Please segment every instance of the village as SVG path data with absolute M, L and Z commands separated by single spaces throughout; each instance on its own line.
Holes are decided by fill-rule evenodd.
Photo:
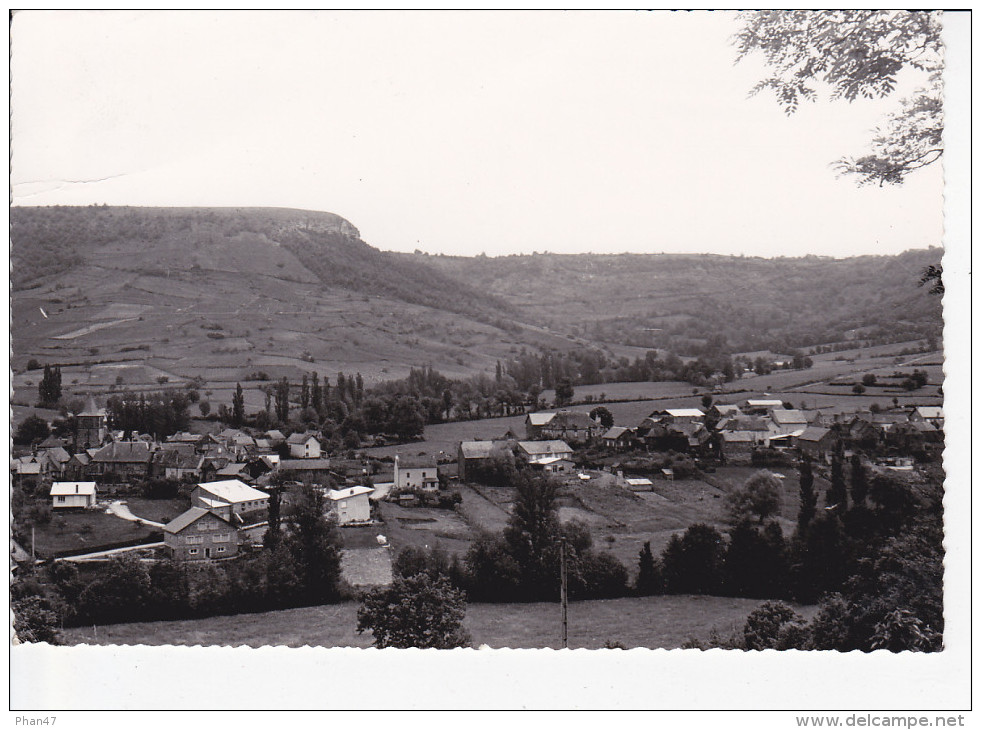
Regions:
M 407 544 L 440 542 L 439 534 L 424 531 L 431 525 L 443 528 L 444 544 L 462 553 L 472 528 L 483 528 L 473 504 L 489 497 L 506 515 L 508 474 L 518 469 L 549 475 L 562 483 L 572 505 L 578 491 L 602 489 L 625 495 L 650 495 L 663 501 L 670 490 L 703 488 L 699 475 L 719 486 L 720 469 L 742 475 L 750 468 L 783 469 L 790 477 L 803 457 L 814 462 L 818 475 L 827 470 L 836 451 L 847 460 L 858 454 L 868 469 L 898 473 L 938 460 L 943 448 L 943 414 L 940 406 L 881 408 L 851 413 L 797 409 L 776 398 L 753 397 L 726 404 L 703 396 L 702 407 L 654 409 L 637 424 L 612 425 L 611 411 L 599 404 L 589 411 L 556 409 L 527 413 L 523 429 L 510 428 L 493 439 L 459 441 L 455 453 L 374 456 L 370 450 L 328 455 L 322 433 L 225 428 L 209 433 L 176 432 L 159 441 L 150 436 L 110 430 L 106 413 L 92 398 L 74 418 L 68 438 L 47 437 L 11 463 L 15 485 L 33 504 L 20 511 L 38 524 L 19 524 L 15 553 L 25 560 L 105 561 L 111 555 L 134 552 L 145 558 L 184 561 L 232 560 L 247 551 L 261 549 L 268 525 L 271 494 L 280 509 L 288 509 L 297 491 L 312 490 L 321 496 L 324 514 L 345 529 L 347 580 L 362 587 L 390 582 L 391 552 Z M 78 529 L 86 514 L 99 513 L 102 521 L 144 529 L 134 538 L 114 529 L 102 540 L 90 526 Z M 794 512 L 795 480 L 787 479 L 788 523 Z M 624 534 L 617 552 L 636 546 Z M 358 561 L 375 566 L 365 576 Z M 618 533 L 614 516 L 609 538 Z M 57 531 L 61 539 L 46 539 Z

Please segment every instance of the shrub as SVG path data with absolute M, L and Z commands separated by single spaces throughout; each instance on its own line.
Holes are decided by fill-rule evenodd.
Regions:
M 583 593 L 590 598 L 614 598 L 624 596 L 627 592 L 628 572 L 625 566 L 613 555 L 605 552 L 600 553 L 588 552 L 582 559 L 582 565 Z
M 390 587 L 376 589 L 362 595 L 358 616 L 357 632 L 372 631 L 374 647 L 409 648 L 413 647 L 445 649 L 470 646 L 470 637 L 462 627 L 466 609 L 466 598 L 463 592 L 452 587 L 447 577 L 441 576 L 435 578 L 424 572 L 407 578 L 397 577 Z
M 780 602 L 765 602 L 748 616 L 743 632 L 747 650 L 759 650 L 776 648 L 781 631 L 789 624 L 795 624 L 799 629 L 805 625 L 804 619 L 789 606 Z M 784 635 L 788 641 L 793 639 L 792 635 L 788 632 Z M 799 630 L 795 630 L 799 638 Z

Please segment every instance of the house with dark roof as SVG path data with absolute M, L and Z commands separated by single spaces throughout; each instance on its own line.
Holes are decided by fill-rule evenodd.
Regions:
M 837 443 L 837 434 L 829 428 L 810 426 L 794 439 L 794 443 L 801 452 L 817 459 L 823 459 L 825 455 L 833 451 Z
M 323 458 L 318 459 L 280 459 L 276 468 L 278 472 L 288 472 L 298 481 L 313 483 L 323 483 L 331 477 L 330 460 Z
M 291 457 L 298 459 L 318 459 L 322 456 L 321 445 L 317 437 L 309 432 L 304 433 L 294 433 L 286 440 L 289 447 Z
M 152 454 L 149 444 L 143 441 L 114 441 L 95 452 L 92 456 L 87 469 L 89 476 L 100 477 L 108 480 L 123 481 L 134 479 L 144 479 L 149 477 Z
M 394 490 L 405 490 L 416 489 L 426 491 L 437 491 L 439 487 L 438 470 L 435 460 L 423 457 L 402 457 L 396 455 L 394 461 Z
M 630 448 L 636 435 L 634 429 L 618 426 L 612 426 L 602 434 L 602 441 L 605 448 L 619 452 Z
M 72 455 L 65 466 L 65 477 L 74 480 L 80 480 L 86 472 L 90 461 L 90 457 L 88 453 L 83 451 Z
M 197 561 L 230 558 L 238 554 L 240 543 L 239 531 L 229 519 L 205 508 L 194 506 L 164 526 L 164 541 L 173 558 L 180 561 Z
M 178 449 L 163 449 L 156 452 L 153 456 L 153 464 L 152 469 L 155 475 L 163 478 L 177 480 L 199 480 L 202 476 L 202 468 L 205 458 L 201 455 L 193 452 L 189 453 Z
M 769 416 L 771 423 L 770 430 L 772 435 L 785 435 L 802 431 L 810 425 L 808 418 L 802 411 L 795 409 L 774 408 L 769 411 Z
M 571 444 L 583 444 L 597 437 L 605 430 L 599 422 L 589 417 L 587 413 L 575 411 L 558 411 L 545 423 L 539 428 L 540 438 L 544 440 L 561 440 Z

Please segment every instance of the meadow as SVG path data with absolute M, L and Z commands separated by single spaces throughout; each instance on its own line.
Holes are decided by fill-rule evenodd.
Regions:
M 69 628 L 62 633 L 68 645 L 210 645 L 263 647 L 270 646 L 370 647 L 371 634 L 357 634 L 356 602 L 259 613 L 188 620 L 135 623 Z M 569 609 L 569 648 L 602 649 L 607 642 L 619 642 L 627 648 L 678 648 L 691 637 L 706 641 L 714 630 L 724 635 L 741 630 L 747 615 L 762 602 L 753 599 L 673 595 L 570 602 Z M 558 603 L 490 604 L 469 604 L 464 624 L 470 633 L 475 647 L 486 645 L 492 648 L 561 648 L 560 608 Z M 805 606 L 795 609 L 806 618 L 812 618 L 817 607 Z

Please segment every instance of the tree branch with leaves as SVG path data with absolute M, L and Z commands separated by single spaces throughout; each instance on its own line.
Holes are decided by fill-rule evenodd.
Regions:
M 741 14 L 742 28 L 734 37 L 738 62 L 751 55 L 762 54 L 772 74 L 756 84 L 749 94 L 772 91 L 788 116 L 796 112 L 802 100 L 816 101 L 820 84 L 828 86 L 830 100 L 882 99 L 894 93 L 900 72 L 910 69 L 920 72 L 927 82 L 910 96 L 900 101 L 898 110 L 885 118 L 870 142 L 871 153 L 856 157 L 845 156 L 833 164 L 839 173 L 858 176 L 858 184 L 901 184 L 909 173 L 938 161 L 943 153 L 943 89 L 942 85 L 943 53 L 940 12 L 875 10 L 791 11 L 770 10 Z

